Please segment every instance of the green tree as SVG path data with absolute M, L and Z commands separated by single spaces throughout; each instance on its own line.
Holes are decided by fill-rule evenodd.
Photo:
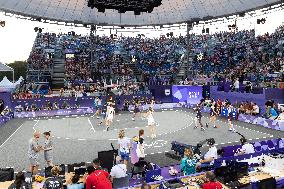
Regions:
M 24 79 L 26 78 L 27 62 L 25 61 L 16 61 L 7 65 L 14 69 L 14 73 L 15 75 L 14 74 L 15 81 L 17 81 L 21 75 Z M 11 81 L 13 80 L 12 76 L 13 78 L 12 72 L 0 72 L 0 82 L 3 78 L 3 77 L 7 76 L 7 78 Z

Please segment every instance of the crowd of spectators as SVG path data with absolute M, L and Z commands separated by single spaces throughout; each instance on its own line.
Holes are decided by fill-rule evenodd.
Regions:
M 134 96 L 131 100 L 125 99 L 123 103 L 123 107 L 122 110 L 125 111 L 129 111 L 129 106 L 135 106 L 133 105 L 138 104 L 142 106 L 144 105 L 148 105 L 152 104 L 152 100 L 153 102 L 154 100 L 155 104 L 160 104 L 162 103 L 154 99 L 154 97 L 149 98 L 147 97 L 140 97 Z
M 71 107 L 68 103 L 67 101 L 64 101 L 60 104 L 57 102 L 56 101 L 52 103 L 52 102 L 48 100 L 45 104 L 40 105 L 34 102 L 30 103 L 25 103 L 25 105 L 17 104 L 19 105 L 15 106 L 15 111 L 18 112 L 31 112 L 45 110 L 52 110 L 67 109 L 79 107 L 79 104 L 75 104 L 75 107 Z
M 203 104 L 207 107 L 212 107 L 213 104 L 215 106 L 215 110 L 219 116 L 220 115 L 221 115 L 222 108 L 228 108 L 229 106 L 235 110 L 238 114 L 244 114 L 249 115 L 260 116 L 261 115 L 260 108 L 255 102 L 244 101 L 242 102 L 237 102 L 233 103 L 228 100 L 229 99 L 224 100 L 218 99 L 217 100 L 206 98 L 204 102 L 206 102 Z
M 267 81 L 283 81 L 283 75 L 275 75 L 275 73 L 283 71 L 284 61 L 283 55 L 284 51 L 283 46 L 284 30 L 284 26 L 280 26 L 274 33 L 255 37 L 255 32 L 254 30 L 234 32 L 224 32 L 211 35 L 196 35 L 192 34 L 190 37 L 191 50 L 196 54 L 193 60 L 193 70 L 198 70 L 200 74 L 205 74 L 218 81 L 223 80 L 230 81 L 234 81 L 238 78 L 241 83 L 244 81 L 260 82 Z
M 158 76 L 156 75 L 163 75 L 165 74 L 172 75 L 178 72 L 179 67 L 186 48 L 185 37 L 171 37 L 167 38 L 163 36 L 159 38 L 151 39 L 140 35 L 134 38 L 126 37 L 113 38 L 112 36 L 105 36 L 97 37 L 94 43 L 90 41 L 92 37 L 88 36 L 77 35 L 71 32 L 67 34 L 53 35 L 53 41 L 57 39 L 62 48 L 62 54 L 65 55 L 65 79 L 69 81 L 80 81 L 85 82 L 89 80 L 100 79 L 105 75 L 133 75 L 134 72 L 133 67 L 141 71 L 146 79 L 149 80 Z M 93 56 L 93 65 L 91 62 L 91 54 L 92 48 L 94 49 Z M 49 34 L 40 34 L 44 36 Z M 91 74 L 93 70 L 95 74 Z M 135 66 L 130 66 L 131 63 Z
M 227 99 L 223 101 L 220 99 L 215 100 L 213 99 L 206 98 L 204 101 L 204 105 L 209 108 L 213 106 L 212 105 L 213 103 L 215 107 L 215 111 L 216 111 L 218 115 L 221 115 L 222 108 L 226 108 L 230 107 L 231 108 L 238 114 L 242 114 L 256 116 L 262 117 L 267 119 L 278 120 L 284 120 L 284 107 L 277 103 L 272 100 L 268 100 L 265 104 L 265 106 L 263 107 L 254 102 L 245 101 L 232 103 L 228 100 Z
M 124 48 L 132 58 L 134 62 L 137 62 L 138 66 L 143 72 L 145 74 L 153 75 L 162 74 L 169 74 L 171 75 L 178 72 L 179 67 L 182 59 L 182 57 L 185 53 L 186 45 L 186 38 L 181 36 L 179 37 L 173 37 L 167 38 L 164 36 L 159 37 L 161 38 L 156 38 L 152 39 L 145 37 L 138 36 L 135 38 L 122 38 L 122 42 L 124 46 Z
M 91 48 L 90 47 L 90 39 L 87 37 L 79 35 L 75 35 L 70 33 L 67 35 L 62 35 L 59 37 L 60 43 L 62 46 L 65 56 L 65 78 L 72 81 L 74 80 L 78 80 L 87 81 L 91 76 L 91 67 L 90 60 L 91 62 L 90 52 Z
M 40 81 L 45 81 L 50 79 L 51 70 L 53 65 L 54 50 L 55 48 L 57 38 L 56 34 L 52 33 L 38 33 L 34 43 L 34 45 L 27 61 L 28 65 L 27 66 L 28 72 L 28 76 L 30 76 L 30 79 L 36 79 Z M 48 74 L 43 74 L 46 72 Z

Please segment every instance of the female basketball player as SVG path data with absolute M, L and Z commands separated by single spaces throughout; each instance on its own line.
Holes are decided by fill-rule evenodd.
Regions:
M 153 112 L 154 112 L 152 108 L 150 107 L 148 111 L 149 112 L 147 112 L 145 117 L 146 117 L 148 121 L 148 125 L 150 129 L 151 137 L 152 139 L 156 138 L 156 134 L 155 121 L 153 116 Z
M 140 114 L 140 108 L 139 110 L 140 103 L 138 99 L 137 99 L 134 104 L 134 111 L 133 115 L 132 120 L 135 121 L 135 118 L 137 114 Z
M 195 121 L 195 125 L 194 129 L 198 128 L 198 122 L 201 128 L 201 131 L 205 131 L 205 129 L 203 125 L 201 120 L 202 118 L 202 116 L 200 104 L 197 104 L 196 108 L 194 108 L 194 110 L 196 113 Z
M 44 146 L 43 151 L 44 149 L 44 158 L 47 164 L 47 166 L 53 166 L 53 162 L 52 164 L 53 158 L 53 143 L 51 139 L 50 132 L 49 130 L 48 132 L 44 132 L 43 134 L 45 138 Z
M 210 109 L 210 123 L 213 123 L 213 127 L 215 128 L 219 128 L 216 126 L 216 121 L 217 109 L 216 104 L 214 100 L 212 100 L 211 103 L 212 103 Z
M 136 151 L 138 158 L 143 158 L 145 157 L 144 146 L 144 130 L 142 129 L 140 130 L 139 131 L 138 142 Z
M 113 107 L 113 106 L 111 102 L 107 110 L 106 117 L 106 123 L 107 131 L 108 131 L 110 126 L 113 121 L 114 116 L 115 112 L 114 108 Z
M 94 105 L 95 103 L 96 110 L 95 115 L 97 118 L 98 120 L 100 117 L 101 112 L 102 114 L 102 102 L 101 98 L 97 97 L 95 99 Z
M 229 131 L 237 132 L 236 131 L 235 129 L 234 129 L 232 121 L 233 117 L 233 106 L 230 104 L 227 105 L 228 113 L 228 117 Z
M 150 105 L 151 108 L 154 109 L 155 102 L 154 98 L 155 97 L 151 98 Z

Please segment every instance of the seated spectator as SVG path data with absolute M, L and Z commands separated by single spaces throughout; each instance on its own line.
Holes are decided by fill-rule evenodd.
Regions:
M 273 120 L 277 118 L 278 116 L 278 115 L 275 109 L 273 108 L 274 107 L 270 108 L 270 114 L 269 119 L 272 119 Z
M 117 156 L 116 159 L 116 165 L 113 166 L 110 173 L 112 183 L 113 181 L 113 179 L 120 178 L 128 177 L 127 176 L 127 168 L 125 163 L 124 165 L 124 161 L 119 157 L 121 156 Z
M 96 170 L 87 177 L 86 182 L 86 189 L 90 189 L 94 188 L 101 189 L 112 189 L 112 185 L 110 180 L 110 176 L 108 172 L 98 169 L 100 168 L 100 164 L 99 161 L 96 161 L 95 165 Z
M 15 106 L 15 111 L 18 112 L 22 112 L 24 108 L 20 105 L 22 104 L 17 104 L 19 105 Z
M 221 183 L 216 181 L 216 178 L 214 173 L 210 171 L 208 172 L 206 172 L 205 178 L 205 182 L 202 186 L 202 189 L 221 189 L 223 188 Z
M 253 116 L 259 115 L 260 111 L 259 106 L 255 103 L 253 103 L 253 106 L 252 115 L 255 115 Z
M 27 189 L 31 188 L 30 184 L 25 181 L 25 176 L 23 172 L 18 172 L 16 176 L 15 181 L 10 185 L 8 189 Z
M 100 165 L 100 160 L 97 158 L 93 160 L 93 166 L 95 170 L 102 170 L 103 169 Z
M 197 161 L 194 157 L 194 155 L 192 149 L 190 149 L 186 148 L 184 154 L 185 157 L 182 159 L 181 164 L 181 169 L 184 175 L 186 175 L 195 174 L 196 172 Z
M 76 174 L 72 177 L 71 182 L 72 180 L 72 184 L 68 184 L 67 187 L 67 189 L 84 189 L 84 184 L 83 183 L 79 183 L 80 177 L 80 176 Z
M 63 189 L 63 184 L 62 180 L 58 177 L 61 171 L 61 168 L 58 166 L 54 166 L 51 170 L 52 177 L 47 178 L 47 179 L 44 183 L 43 188 L 46 189 Z

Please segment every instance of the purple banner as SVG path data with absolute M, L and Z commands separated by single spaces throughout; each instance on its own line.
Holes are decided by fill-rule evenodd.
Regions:
M 12 113 L 9 114 L 4 116 L 0 116 L 0 127 L 10 120 L 14 117 L 14 114 Z
M 93 107 L 94 105 L 94 101 L 95 97 L 85 96 L 87 97 L 81 97 L 77 98 L 73 97 L 53 97 L 49 98 L 29 99 L 24 99 L 16 100 L 12 101 L 12 109 L 14 109 L 14 107 L 18 105 L 25 106 L 26 102 L 29 106 L 30 105 L 33 103 L 35 103 L 38 108 L 39 108 L 46 105 L 49 100 L 52 104 L 55 102 L 57 102 L 61 107 L 61 104 L 65 101 L 67 102 L 69 106 L 74 107 L 76 104 L 81 106 L 82 107 Z M 130 100 L 134 97 L 132 96 L 141 97 L 145 97 L 150 98 L 153 96 L 144 94 L 142 95 L 128 95 L 114 96 L 115 99 L 118 106 L 119 107 L 121 107 L 125 99 Z M 106 98 L 106 96 L 102 96 L 103 103 L 105 102 Z
M 259 141 L 254 143 L 250 143 L 254 146 L 255 152 L 256 153 L 279 149 L 284 148 L 284 139 L 270 139 L 272 140 Z M 233 146 L 229 146 L 223 147 L 224 151 L 223 157 L 229 157 L 234 156 L 234 154 L 238 152 L 238 151 L 241 147 L 241 145 L 235 145 Z
M 69 109 L 51 110 L 34 111 L 28 112 L 15 112 L 14 115 L 17 118 L 22 118 L 39 117 L 47 117 L 58 116 L 75 115 L 80 115 L 93 113 L 95 112 L 94 109 L 93 109 L 89 107 L 84 107 L 80 108 L 74 109 Z
M 267 119 L 260 117 L 255 117 L 255 116 L 240 114 L 238 120 L 241 121 L 257 125 L 260 125 L 264 127 L 276 130 L 284 131 L 284 120 L 275 120 Z
M 173 87 L 172 85 L 173 101 L 174 102 L 178 103 L 181 102 L 185 102 L 189 104 L 195 104 L 199 103 L 202 98 L 202 86 L 180 86 L 174 85 Z
M 172 101 L 172 85 L 152 85 L 147 87 L 149 88 L 149 89 L 155 98 L 156 101 L 160 101 L 164 103 L 171 103 Z

